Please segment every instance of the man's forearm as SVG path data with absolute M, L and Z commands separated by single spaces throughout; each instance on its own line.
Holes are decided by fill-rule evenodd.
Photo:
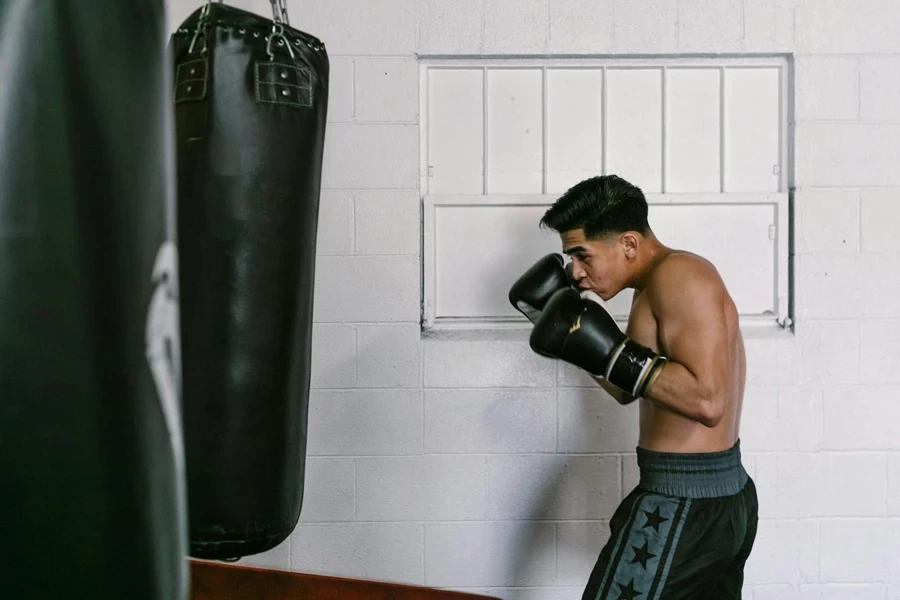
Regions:
M 625 405 L 629 404 L 637 398 L 629 394 L 612 384 L 606 379 L 591 375 L 593 379 L 610 395 L 620 404 Z

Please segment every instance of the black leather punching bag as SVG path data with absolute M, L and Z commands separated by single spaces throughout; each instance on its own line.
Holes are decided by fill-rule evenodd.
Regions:
M 177 134 L 178 196 L 182 316 L 184 415 L 191 556 L 227 560 L 266 551 L 282 543 L 295 528 L 301 510 L 304 486 L 315 253 L 321 171 L 327 105 L 329 64 L 322 42 L 283 23 L 218 3 L 206 3 L 187 19 L 171 38 L 175 74 L 174 101 Z
M 0 539 L 4 550 L 0 562 L 0 597 L 13 599 L 186 600 L 188 585 L 183 460 L 178 401 L 177 257 L 173 208 L 174 160 L 170 95 L 171 69 L 165 57 L 166 31 L 162 0 L 125 1 L 7 0 L 0 2 Z

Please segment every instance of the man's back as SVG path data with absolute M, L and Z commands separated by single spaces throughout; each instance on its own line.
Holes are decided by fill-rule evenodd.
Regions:
M 710 352 L 725 353 L 713 368 L 722 370 L 717 379 L 723 384 L 715 391 L 724 413 L 715 425 L 703 424 L 645 399 L 640 399 L 640 447 L 652 450 L 672 452 L 713 452 L 730 448 L 738 441 L 745 380 L 745 353 L 737 309 L 714 266 L 703 258 L 686 252 L 677 251 L 669 254 L 654 267 L 647 284 L 641 292 L 636 292 L 626 333 L 634 340 L 673 360 L 678 360 L 681 354 Z M 704 320 L 700 337 L 695 326 L 691 332 L 700 343 L 692 342 L 685 348 L 684 323 L 677 323 L 681 315 L 672 315 L 673 310 L 682 314 L 702 312 Z M 685 297 L 684 301 L 660 311 L 662 295 Z M 705 290 L 700 294 L 690 294 L 693 287 Z

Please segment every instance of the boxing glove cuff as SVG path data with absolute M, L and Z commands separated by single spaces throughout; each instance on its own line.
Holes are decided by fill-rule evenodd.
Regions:
M 603 376 L 611 383 L 626 392 L 637 397 L 647 391 L 660 372 L 666 361 L 665 357 L 660 356 L 648 348 L 626 337 L 613 352 Z

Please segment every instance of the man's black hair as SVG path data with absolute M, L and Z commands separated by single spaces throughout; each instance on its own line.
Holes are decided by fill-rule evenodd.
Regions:
M 649 230 L 648 217 L 648 206 L 643 193 L 638 187 L 615 175 L 603 175 L 584 180 L 570 188 L 546 211 L 540 223 L 542 227 L 561 233 L 582 228 L 586 239 L 600 239 L 629 231 L 635 231 L 645 235 Z

